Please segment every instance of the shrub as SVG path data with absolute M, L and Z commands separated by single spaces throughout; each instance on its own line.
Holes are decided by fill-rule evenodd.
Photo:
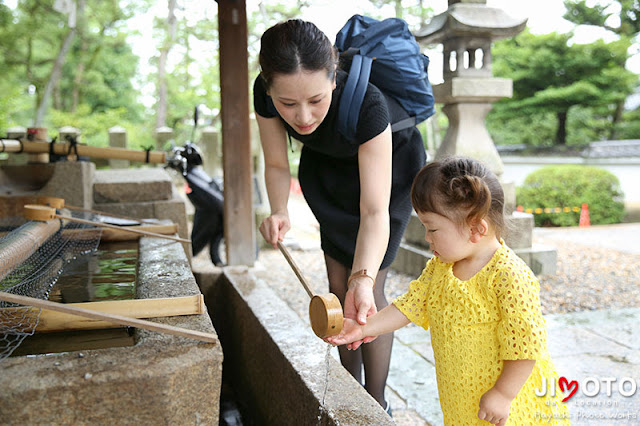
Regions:
M 516 189 L 517 205 L 522 206 L 526 209 L 566 207 L 580 207 L 584 203 L 588 204 L 590 223 L 595 224 L 609 224 L 621 222 L 624 216 L 623 194 L 617 177 L 606 170 L 590 166 L 574 165 L 554 165 L 541 168 L 533 172 L 526 177 L 523 185 Z M 534 214 L 535 226 L 575 226 L 579 224 L 580 212 L 572 212 Z

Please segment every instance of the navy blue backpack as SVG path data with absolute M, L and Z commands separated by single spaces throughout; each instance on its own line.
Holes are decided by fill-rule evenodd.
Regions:
M 389 18 L 381 21 L 360 15 L 353 15 L 336 35 L 335 47 L 339 50 L 341 67 L 349 72 L 349 76 L 340 100 L 338 123 L 340 133 L 349 140 L 354 139 L 360 110 L 368 82 L 372 83 L 385 94 L 393 98 L 403 107 L 410 117 L 392 125 L 392 131 L 398 131 L 417 125 L 435 113 L 433 92 L 427 76 L 429 61 L 428 57 L 422 53 L 419 46 L 404 20 L 397 18 Z

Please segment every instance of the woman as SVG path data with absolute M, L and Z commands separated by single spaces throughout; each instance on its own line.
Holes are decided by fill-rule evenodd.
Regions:
M 369 85 L 363 103 L 354 140 L 347 140 L 337 130 L 338 108 L 347 73 L 337 69 L 337 53 L 329 39 L 314 24 L 299 20 L 291 20 L 274 25 L 261 38 L 260 64 L 261 72 L 254 85 L 254 103 L 265 160 L 265 179 L 272 214 L 262 222 L 260 230 L 266 241 L 275 247 L 291 227 L 287 209 L 290 181 L 287 138 L 294 138 L 303 143 L 298 176 L 304 196 L 320 225 L 321 245 L 324 254 L 330 289 L 341 300 L 345 316 L 364 324 L 368 317 L 388 305 L 384 291 L 388 269 L 394 259 L 411 212 L 409 193 L 412 180 L 425 162 L 425 152 L 420 134 L 415 127 L 391 134 L 390 124 L 408 116 L 395 101 L 388 99 L 373 85 Z M 389 332 L 355 351 L 339 348 L 342 365 L 362 384 L 362 366 L 364 371 L 366 390 L 390 413 L 389 406 L 384 395 L 393 339 Z

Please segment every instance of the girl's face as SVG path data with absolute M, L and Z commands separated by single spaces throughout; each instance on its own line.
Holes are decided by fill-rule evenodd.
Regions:
M 330 81 L 325 70 L 311 72 L 301 71 L 294 74 L 281 74 L 274 77 L 269 93 L 277 110 L 283 119 L 297 132 L 302 135 L 310 134 L 321 124 L 327 114 L 331 104 L 332 92 L 335 87 L 335 79 Z
M 418 213 L 418 217 L 425 228 L 425 239 L 430 245 L 430 249 L 445 263 L 455 263 L 469 256 L 473 247 L 470 241 L 471 235 L 471 231 L 470 227 L 463 227 L 444 216 L 431 212 Z

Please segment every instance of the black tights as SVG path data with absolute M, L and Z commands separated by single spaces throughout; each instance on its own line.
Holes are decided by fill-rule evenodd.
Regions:
M 380 336 L 372 342 L 362 345 L 355 351 L 348 351 L 345 345 L 338 347 L 341 363 L 359 383 L 363 384 L 362 371 L 364 366 L 364 386 L 368 393 L 373 396 L 383 408 L 386 408 L 385 395 L 385 390 L 388 373 L 393 342 L 393 333 L 389 333 Z M 347 281 L 351 270 L 329 256 L 325 254 L 325 260 L 327 271 L 330 291 L 338 296 L 343 307 L 347 288 Z M 384 292 L 385 284 L 388 268 L 379 271 L 376 278 L 374 293 L 375 301 L 378 311 L 388 305 Z

